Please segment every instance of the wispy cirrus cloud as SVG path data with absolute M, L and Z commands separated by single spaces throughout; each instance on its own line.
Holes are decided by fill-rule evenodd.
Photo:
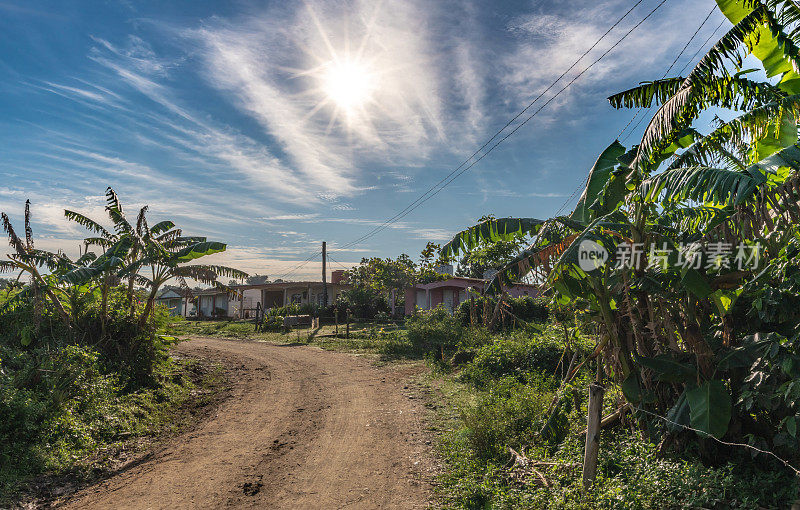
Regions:
M 73 45 L 62 49 L 52 39 L 43 53 L 33 40 L 18 56 L 0 61 L 7 78 L 0 105 L 13 112 L 0 121 L 3 143 L 0 170 L 7 193 L 0 192 L 0 208 L 21 211 L 20 193 L 35 200 L 35 218 L 49 240 L 82 235 L 63 221 L 61 208 L 75 208 L 103 216 L 101 190 L 112 184 L 132 208 L 150 203 L 154 217 L 172 217 L 188 230 L 231 242 L 230 259 L 260 273 L 259 264 L 281 268 L 310 256 L 324 238 L 333 250 L 377 227 L 444 176 L 557 77 L 631 5 L 623 0 L 503 3 L 468 0 L 381 0 L 310 0 L 306 2 L 235 3 L 223 9 L 198 3 L 196 11 L 164 16 L 141 4 L 133 20 L 129 9 L 119 10 L 117 19 L 89 26 L 80 44 L 73 37 L 57 39 Z M 673 0 L 533 120 L 457 182 L 425 204 L 425 219 L 409 218 L 386 226 L 391 233 L 367 240 L 348 252 L 389 256 L 412 251 L 426 239 L 445 240 L 465 222 L 490 212 L 499 215 L 543 215 L 563 202 L 591 162 L 585 155 L 607 142 L 586 120 L 605 124 L 609 110 L 605 96 L 661 74 L 714 2 Z M 353 63 L 370 77 L 361 102 L 348 110 L 337 103 L 330 90 L 329 72 L 341 63 Z M 645 2 L 565 78 L 571 79 L 657 3 Z M 48 65 L 19 66 L 29 55 L 42 56 Z M 690 50 L 722 19 L 715 13 Z M 35 15 L 15 9 L 5 11 L 33 22 Z M 78 7 L 65 18 L 82 15 Z M 70 60 L 59 70 L 57 60 Z
M 301 200 L 309 201 L 309 192 L 320 184 L 303 181 L 294 170 L 287 166 L 264 145 L 227 126 L 218 126 L 181 104 L 169 86 L 159 81 L 165 78 L 173 65 L 155 56 L 145 41 L 139 38 L 131 38 L 127 47 L 118 47 L 103 39 L 93 38 L 99 44 L 91 52 L 92 59 L 113 72 L 127 85 L 165 109 L 167 114 L 151 112 L 148 119 L 162 125 L 173 144 L 203 155 L 207 164 L 222 163 L 240 173 L 265 192 L 271 191 L 278 198 L 288 202 Z M 315 201 L 313 193 L 310 200 Z
M 345 196 L 365 189 L 355 183 L 374 163 L 419 166 L 434 152 L 452 154 L 485 130 L 483 56 L 476 43 L 456 28 L 450 32 L 456 40 L 441 41 L 441 22 L 448 8 L 420 2 L 391 0 L 378 3 L 355 0 L 347 3 L 322 1 L 260 11 L 243 19 L 213 20 L 197 29 L 183 31 L 184 36 L 200 47 L 199 52 L 209 84 L 224 93 L 235 107 L 260 123 L 266 135 L 275 139 L 297 170 Z M 326 72 L 342 62 L 351 62 L 368 74 L 373 86 L 364 101 L 348 112 L 338 107 L 326 88 Z
M 550 5 L 546 12 L 541 6 L 517 15 L 509 22 L 507 29 L 515 39 L 514 49 L 501 60 L 504 69 L 502 81 L 507 90 L 521 98 L 534 96 L 542 92 L 588 50 L 620 16 L 630 8 L 629 2 L 610 0 L 603 2 L 576 2 Z M 556 102 L 551 110 L 570 105 L 582 96 L 584 91 L 602 87 L 601 100 L 616 88 L 633 85 L 646 78 L 642 73 L 653 72 L 649 79 L 658 79 L 666 69 L 663 62 L 678 54 L 679 49 L 688 41 L 687 27 L 695 28 L 713 6 L 711 2 L 666 3 L 647 21 L 633 31 L 616 47 L 598 62 Z M 613 46 L 656 5 L 643 4 L 635 9 L 550 91 L 546 94 L 545 99 L 551 96 Z M 718 12 L 705 27 L 709 34 L 724 16 Z M 596 100 L 598 93 L 592 93 L 592 100 Z

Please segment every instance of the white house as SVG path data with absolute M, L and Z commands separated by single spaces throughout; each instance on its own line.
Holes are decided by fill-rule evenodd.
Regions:
M 209 289 L 196 293 L 198 301 L 198 317 L 216 317 L 249 318 L 253 317 L 260 302 L 262 308 L 267 309 L 295 304 L 323 304 L 323 282 L 289 282 L 267 283 L 255 285 L 238 285 L 230 286 L 231 292 L 218 289 Z M 343 291 L 349 289 L 351 285 L 340 282 L 327 284 L 328 304 L 333 303 Z
M 156 303 L 166 306 L 170 310 L 170 315 L 188 317 L 195 308 L 191 295 L 182 295 L 173 289 L 167 289 L 160 294 L 156 299 Z

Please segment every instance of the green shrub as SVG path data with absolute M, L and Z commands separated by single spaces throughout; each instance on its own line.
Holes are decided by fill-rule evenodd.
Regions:
M 526 384 L 522 384 L 514 378 L 509 377 L 494 381 L 474 406 L 468 407 L 463 413 L 463 422 L 473 450 L 480 458 L 508 458 L 507 446 L 518 450 L 523 446 L 528 445 L 544 424 L 544 415 L 551 400 L 556 384 L 549 376 L 538 374 L 529 376 Z
M 0 344 L 0 506 L 7 502 L 2 496 L 10 496 L 27 477 L 48 471 L 58 473 L 72 469 L 93 455 L 100 446 L 114 443 L 131 434 L 139 435 L 149 433 L 171 405 L 175 405 L 188 395 L 192 385 L 183 375 L 176 376 L 176 367 L 168 358 L 155 366 L 151 384 L 140 386 L 127 374 L 120 372 L 99 350 L 77 345 L 41 346 L 26 349 Z
M 539 334 L 532 336 L 525 332 L 514 332 L 507 334 L 495 336 L 493 342 L 479 348 L 472 363 L 466 365 L 462 373 L 462 378 L 476 385 L 481 386 L 488 384 L 492 379 L 508 376 L 515 376 L 521 381 L 527 380 L 529 374 L 541 371 L 551 374 L 555 372 L 564 351 L 563 341 L 556 339 L 554 335 Z
M 266 315 L 261 326 L 261 331 L 269 331 L 276 332 L 284 330 L 284 317 L 279 315 Z
M 512 481 L 505 466 L 510 456 L 501 454 L 494 458 L 483 458 L 475 454 L 467 429 L 448 433 L 443 439 L 443 452 L 449 464 L 448 469 L 441 477 L 447 508 L 475 509 L 480 508 L 547 510 L 585 510 L 589 509 L 626 510 L 702 508 L 755 510 L 762 508 L 779 509 L 790 508 L 797 496 L 798 480 L 788 470 L 744 456 L 724 465 L 710 467 L 688 457 L 658 455 L 658 446 L 646 442 L 628 432 L 602 437 L 597 477 L 591 491 L 584 495 L 581 486 L 580 468 L 572 469 L 557 466 L 580 465 L 583 445 L 579 438 L 571 438 L 552 456 L 540 449 L 531 448 L 525 450 L 529 457 L 555 463 L 537 467 L 552 484 L 543 488 L 534 475 Z
M 464 335 L 464 329 L 459 319 L 451 315 L 442 305 L 430 311 L 416 314 L 407 318 L 406 323 L 408 339 L 416 349 L 425 352 L 432 352 L 439 355 L 443 349 L 451 350 L 458 346 Z
M 338 310 L 340 321 L 344 320 L 345 313 L 349 309 L 354 317 L 362 319 L 373 319 L 379 312 L 390 313 L 390 307 L 385 296 L 370 288 L 361 286 L 357 286 L 341 293 L 337 301 L 331 305 L 330 309 L 325 315 L 329 317 L 334 315 L 334 310 Z
M 315 305 L 308 303 L 298 304 L 297 302 L 289 305 L 281 307 L 276 307 L 269 309 L 266 315 L 270 317 L 282 317 L 294 315 L 316 315 L 317 311 L 318 311 Z
M 604 437 L 599 455 L 598 476 L 591 492 L 585 497 L 581 494 L 579 477 L 553 473 L 554 488 L 546 489 L 529 489 L 525 498 L 528 508 L 664 509 L 695 508 L 753 509 L 762 508 L 788 508 L 797 496 L 798 480 L 788 471 L 763 460 L 754 460 L 745 451 L 740 457 L 734 452 L 735 463 L 731 462 L 717 466 L 705 466 L 689 453 L 669 456 L 659 455 L 658 446 L 643 440 L 627 431 L 621 431 Z M 582 453 L 581 441 L 573 440 L 566 442 L 553 460 L 557 462 L 580 462 Z
M 100 308 L 99 292 L 74 293 L 69 300 L 73 324 L 68 331 L 53 310 L 45 308 L 37 314 L 31 301 L 22 302 L 12 309 L 0 314 L 0 343 L 16 349 L 33 349 L 42 348 L 59 349 L 66 345 L 91 346 L 100 353 L 104 363 L 114 368 L 127 383 L 138 386 L 155 384 L 153 377 L 154 369 L 167 358 L 167 350 L 170 340 L 157 334 L 171 319 L 165 306 L 155 306 L 149 321 L 141 328 L 136 319 L 129 317 L 127 308 L 123 305 L 126 288 L 118 287 L 111 290 L 109 297 L 109 311 L 103 329 Z
M 510 307 L 510 312 L 517 318 L 526 323 L 544 323 L 549 319 L 550 313 L 546 298 L 535 298 L 528 296 L 524 296 L 519 298 L 512 298 L 508 300 Z M 489 296 L 482 296 L 474 300 L 475 305 L 476 319 L 480 325 L 484 323 L 484 313 L 485 303 L 488 302 L 489 313 L 493 313 L 497 302 L 496 298 Z M 472 304 L 471 300 L 466 300 L 459 304 L 458 315 L 461 319 L 463 325 L 470 325 L 471 318 L 470 311 Z M 515 326 L 519 327 L 523 325 L 512 319 L 506 321 L 506 327 L 511 328 Z

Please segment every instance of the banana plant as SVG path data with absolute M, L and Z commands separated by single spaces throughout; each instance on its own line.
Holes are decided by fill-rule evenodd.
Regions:
M 0 272 L 11 272 L 16 271 L 30 275 L 31 281 L 30 285 L 16 296 L 16 300 L 31 294 L 36 302 L 41 291 L 45 294 L 67 328 L 71 327 L 70 316 L 56 293 L 57 288 L 51 280 L 41 273 L 40 268 L 45 267 L 52 269 L 62 267 L 69 261 L 65 256 L 35 249 L 31 224 L 30 200 L 25 202 L 24 219 L 24 225 L 25 239 L 20 238 L 15 231 L 9 218 L 4 212 L 0 214 L 3 228 L 8 237 L 13 252 L 7 255 L 7 260 L 0 260 Z M 9 306 L 14 301 L 8 301 L 3 307 Z
M 89 266 L 78 268 L 65 277 L 70 283 L 79 284 L 95 278 L 102 278 L 103 289 L 107 289 L 107 283 L 116 278 L 126 279 L 130 315 L 133 319 L 136 309 L 133 287 L 137 284 L 148 289 L 148 297 L 138 319 L 139 326 L 144 326 L 150 317 L 159 289 L 171 279 L 175 279 L 183 287 L 188 289 L 185 278 L 191 278 L 206 284 L 226 288 L 216 280 L 221 277 L 240 279 L 246 278 L 247 274 L 232 268 L 216 265 L 186 265 L 191 261 L 201 257 L 225 251 L 226 247 L 224 243 L 209 241 L 204 237 L 186 236 L 170 221 L 162 221 L 150 227 L 147 220 L 148 205 L 140 209 L 135 223 L 131 223 L 127 218 L 120 200 L 115 191 L 109 187 L 106 191 L 106 211 L 113 225 L 113 231 L 107 229 L 98 222 L 75 211 L 65 211 L 65 216 L 83 226 L 99 236 L 85 239 L 86 244 L 103 246 L 107 251 Z
M 152 227 L 148 227 L 146 217 L 148 206 L 143 206 L 139 211 L 134 225 L 127 218 L 120 200 L 113 188 L 109 187 L 106 191 L 106 205 L 105 209 L 113 226 L 113 230 L 108 230 L 100 223 L 80 213 L 69 210 L 64 211 L 66 218 L 83 226 L 97 237 L 86 238 L 84 242 L 87 247 L 95 245 L 101 247 L 106 250 L 122 242 L 127 249 L 123 255 L 119 250 L 114 250 L 115 258 L 112 260 L 122 259 L 121 263 L 126 266 L 138 259 L 148 238 L 155 237 L 163 241 L 172 240 L 180 236 L 182 232 L 170 221 L 162 221 Z M 119 264 L 110 265 L 107 258 L 104 264 L 98 264 L 94 266 L 95 273 L 91 274 L 85 272 L 85 276 L 93 278 L 97 276 L 96 272 L 101 266 L 103 305 L 103 313 L 105 317 L 107 304 L 107 297 L 110 284 L 118 277 L 113 271 Z M 130 318 L 134 317 L 136 301 L 134 294 L 135 277 L 131 274 L 128 278 L 126 295 Z
M 733 412 L 725 380 L 728 372 L 717 372 L 715 353 L 707 335 L 718 330 L 725 348 L 737 348 L 730 312 L 753 273 L 717 267 L 681 267 L 675 258 L 682 243 L 774 241 L 769 252 L 779 252 L 787 237 L 779 235 L 800 219 L 798 173 L 800 166 L 797 132 L 800 104 L 795 25 L 800 15 L 793 2 L 719 1 L 719 5 L 734 25 L 686 76 L 648 82 L 608 98 L 613 108 L 659 106 L 639 144 L 627 150 L 616 140 L 602 153 L 588 175 L 587 185 L 571 215 L 549 219 L 509 218 L 484 222 L 461 232 L 442 248 L 448 257 L 500 240 L 517 231 L 536 236 L 534 242 L 493 279 L 488 290 L 496 292 L 505 284 L 538 270 L 542 281 L 563 302 L 588 301 L 587 313 L 597 319 L 603 331 L 597 347 L 631 403 L 665 409 L 703 432 L 719 437 L 725 434 Z M 631 264 L 586 266 L 579 259 L 582 246 L 593 246 L 612 254 L 618 249 L 652 245 L 668 247 L 671 254 L 661 266 L 651 266 L 652 256 L 645 253 Z M 717 107 L 738 110 L 741 115 L 703 135 L 692 126 L 703 111 Z M 741 67 L 747 53 L 762 59 L 768 76 L 779 78 L 770 83 L 749 80 Z M 683 369 L 680 395 L 664 385 L 664 365 Z

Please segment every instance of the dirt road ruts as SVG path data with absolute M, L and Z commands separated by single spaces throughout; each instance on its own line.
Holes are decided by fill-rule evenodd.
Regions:
M 314 347 L 202 338 L 184 342 L 177 347 L 178 352 L 237 365 L 232 394 L 208 420 L 189 433 L 177 437 L 160 446 L 150 457 L 105 481 L 77 493 L 66 504 L 66 508 L 117 509 L 249 507 L 274 509 L 283 508 L 427 508 L 430 501 L 430 456 L 421 422 L 423 410 L 416 400 L 407 398 L 408 368 L 376 367 L 367 359 L 351 355 L 324 351 Z

